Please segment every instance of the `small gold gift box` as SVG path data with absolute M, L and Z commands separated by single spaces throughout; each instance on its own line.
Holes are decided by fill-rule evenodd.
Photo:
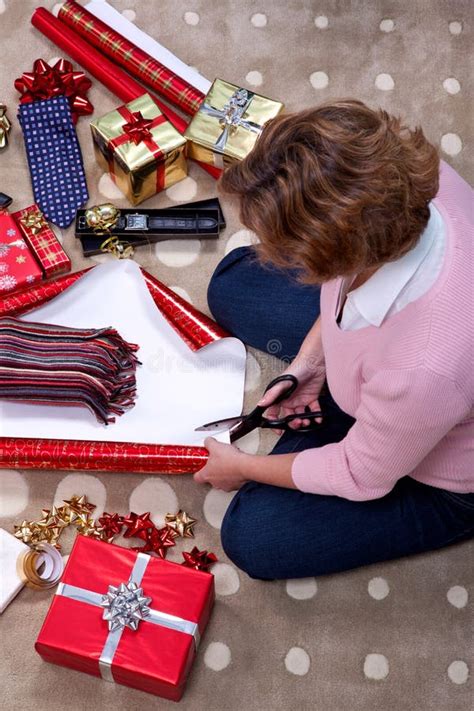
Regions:
M 283 108 L 283 104 L 219 79 L 215 79 L 203 103 L 189 125 L 184 135 L 188 141 L 188 157 L 223 168 L 245 157 L 253 149 L 265 123 L 279 114 Z
M 185 154 L 186 140 L 163 115 L 150 94 L 145 94 L 138 98 L 90 123 L 93 139 L 96 158 L 100 166 L 109 173 L 116 184 L 132 204 L 136 205 L 186 177 L 187 173 L 187 164 Z

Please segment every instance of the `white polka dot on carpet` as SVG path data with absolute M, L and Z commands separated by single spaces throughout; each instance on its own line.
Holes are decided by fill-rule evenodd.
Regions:
M 88 474 L 72 473 L 65 476 L 59 483 L 55 493 L 53 502 L 55 506 L 61 506 L 64 500 L 69 499 L 75 495 L 86 495 L 89 501 L 95 505 L 94 513 L 94 517 L 100 517 L 106 508 L 107 492 L 105 487 L 98 477 Z M 48 501 L 44 503 L 50 505 L 51 501 Z
M 461 90 L 461 86 L 459 81 L 454 77 L 449 77 L 443 81 L 443 86 L 447 93 L 452 94 L 452 95 L 457 94 Z
M 187 176 L 187 177 L 173 185 L 165 191 L 167 197 L 174 202 L 185 202 L 190 201 L 195 197 L 197 190 L 197 184 L 193 177 Z
M 327 29 L 329 25 L 329 21 L 327 16 L 322 15 L 315 17 L 314 23 L 318 29 L 323 29 L 321 30 Z
M 381 600 L 387 597 L 390 591 L 389 585 L 385 579 L 381 577 L 374 577 L 369 581 L 368 586 L 368 592 L 370 596 L 376 600 Z
M 220 529 L 225 513 L 231 501 L 235 497 L 235 492 L 225 492 L 215 488 L 209 490 L 205 497 L 203 509 L 205 518 L 210 525 L 216 529 Z
M 310 77 L 310 82 L 314 89 L 323 89 L 327 87 L 329 83 L 329 78 L 327 73 L 323 71 L 319 70 L 312 73 Z
M 167 266 L 176 268 L 188 266 L 194 263 L 198 258 L 201 247 L 201 241 L 197 239 L 185 239 L 181 240 L 172 240 L 155 243 L 154 250 L 158 260 Z
M 468 602 L 469 596 L 467 589 L 464 586 L 456 585 L 450 588 L 447 593 L 447 598 L 450 603 L 456 608 L 460 609 L 465 608 Z
M 252 246 L 258 242 L 258 238 L 255 233 L 247 229 L 240 229 L 231 236 L 228 240 L 225 247 L 225 254 L 227 254 L 234 249 L 245 246 Z
M 448 670 L 448 675 L 450 680 L 455 684 L 463 684 L 467 682 L 469 675 L 469 668 L 466 662 L 462 660 L 455 660 L 449 665 Z
M 285 658 L 285 666 L 288 672 L 297 676 L 303 676 L 307 674 L 310 668 L 311 661 L 307 652 L 303 649 L 299 647 L 292 647 L 288 652 Z
M 216 593 L 222 596 L 226 596 L 234 594 L 240 589 L 240 581 L 239 574 L 236 568 L 226 563 L 222 563 L 218 562 L 213 566 L 212 570 L 215 580 Z
M 261 85 L 263 82 L 263 78 L 262 73 L 256 70 L 251 70 L 253 71 L 248 72 L 245 78 L 246 78 L 247 83 L 253 87 L 257 87 Z
M 462 148 L 462 141 L 460 137 L 455 133 L 445 133 L 441 138 L 441 147 L 444 153 L 450 156 L 454 156 L 461 152 Z
M 192 304 L 192 300 L 189 294 L 183 287 L 179 286 L 170 286 L 169 288 L 172 290 L 179 296 L 189 303 Z
M 387 73 L 381 73 L 376 76 L 375 81 L 375 86 L 379 89 L 383 91 L 390 91 L 394 89 L 395 83 L 391 75 Z
M 266 26 L 267 24 L 267 17 L 265 14 L 261 13 L 256 13 L 252 15 L 251 20 L 252 25 L 255 27 L 261 28 Z
M 111 200 L 123 199 L 124 197 L 123 193 L 117 186 L 108 173 L 104 173 L 99 180 L 98 189 L 101 195 Z
M 129 504 L 129 510 L 138 513 L 142 513 L 150 510 L 150 516 L 155 525 L 159 526 L 163 526 L 165 522 L 165 517 L 167 513 L 176 513 L 179 508 L 178 500 L 175 492 L 171 485 L 159 478 L 151 477 L 146 479 L 136 486 L 130 495 Z
M 389 664 L 387 659 L 384 655 L 377 653 L 371 653 L 366 656 L 364 663 L 364 674 L 369 679 L 380 681 L 386 678 L 389 673 Z
M 389 33 L 393 31 L 395 27 L 395 23 L 394 23 L 393 19 L 388 18 L 384 18 L 380 23 L 379 27 L 382 32 Z
M 291 597 L 298 600 L 307 600 L 313 598 L 317 592 L 317 583 L 314 577 L 310 577 L 308 578 L 303 578 L 291 580 L 287 580 L 286 585 L 286 592 Z
M 205 665 L 214 671 L 220 671 L 226 668 L 231 663 L 231 652 L 228 646 L 221 642 L 211 642 L 206 649 L 204 656 L 204 661 Z

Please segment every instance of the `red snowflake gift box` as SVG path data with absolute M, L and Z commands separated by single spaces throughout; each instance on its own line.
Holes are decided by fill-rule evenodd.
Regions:
M 35 645 L 37 651 L 44 660 L 176 701 L 182 697 L 187 677 L 195 658 L 200 637 L 208 622 L 214 600 L 214 580 L 212 574 L 192 569 L 128 549 L 78 535 L 65 570 Z
M 34 204 L 15 213 L 11 216 L 15 219 L 31 251 L 35 257 L 42 270 L 43 274 L 46 279 L 66 273 L 71 270 L 71 262 L 56 236 L 46 221 L 36 204 Z
M 0 211 L 0 294 L 5 294 L 34 284 L 43 278 L 42 271 L 21 234 L 19 227 L 11 215 L 4 211 Z

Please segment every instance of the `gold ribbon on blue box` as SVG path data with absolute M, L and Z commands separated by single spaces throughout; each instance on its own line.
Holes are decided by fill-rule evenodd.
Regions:
M 283 104 L 260 95 L 220 79 L 215 79 L 203 103 L 186 130 L 185 137 L 188 142 L 188 157 L 223 168 L 245 157 L 253 148 L 265 124 L 283 110 Z

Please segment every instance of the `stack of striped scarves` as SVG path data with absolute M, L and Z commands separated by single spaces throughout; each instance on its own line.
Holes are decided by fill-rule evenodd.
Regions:
M 76 329 L 56 325 L 27 322 L 12 318 L 0 318 L 0 399 L 25 403 L 87 407 L 103 425 L 115 422 L 115 416 L 120 416 L 135 404 L 136 388 L 137 345 L 127 343 L 116 330 L 110 327 L 98 329 Z

